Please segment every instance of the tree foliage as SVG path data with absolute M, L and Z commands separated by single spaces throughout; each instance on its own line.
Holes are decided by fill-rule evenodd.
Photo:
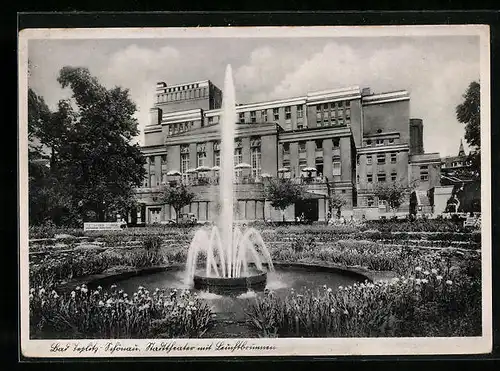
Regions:
M 274 208 L 279 209 L 283 211 L 289 206 L 302 199 L 303 195 L 303 187 L 299 184 L 292 182 L 292 180 L 287 178 L 281 179 L 272 179 L 266 187 L 265 191 L 266 197 Z
M 391 209 L 391 210 L 396 211 L 408 197 L 411 191 L 411 188 L 405 185 L 395 182 L 387 184 L 379 184 L 375 189 L 375 196 L 380 200 L 385 200 Z
M 333 210 L 337 210 L 337 216 L 341 216 L 341 208 L 345 206 L 347 204 L 347 200 L 341 195 L 336 193 L 332 193 L 329 197 L 329 201 L 330 211 L 333 215 Z
M 467 90 L 463 96 L 464 101 L 456 107 L 456 115 L 459 122 L 465 125 L 465 138 L 468 144 L 473 147 L 480 148 L 480 84 L 474 80 L 470 84 Z
M 463 97 L 463 102 L 456 107 L 456 117 L 459 122 L 465 125 L 465 138 L 467 142 L 473 149 L 469 155 L 469 159 L 473 173 L 473 176 L 478 178 L 480 175 L 480 150 L 481 146 L 480 129 L 480 84 L 474 81 L 469 84 L 469 86 Z
M 195 197 L 195 195 L 189 188 L 182 184 L 175 186 L 166 186 L 163 191 L 161 198 L 163 202 L 172 206 L 176 213 L 176 219 L 177 223 L 182 208 L 192 203 Z
M 67 207 L 82 219 L 104 219 L 108 213 L 124 213 L 129 208 L 135 205 L 134 187 L 140 186 L 145 175 L 144 160 L 139 147 L 130 143 L 133 137 L 138 134 L 137 121 L 135 117 L 136 106 L 130 99 L 128 90 L 117 87 L 106 89 L 86 68 L 64 67 L 59 74 L 58 81 L 62 87 L 72 89 L 72 99 L 59 101 L 57 111 L 47 116 L 42 100 L 33 93 L 29 93 L 33 108 L 29 108 L 29 120 L 33 135 L 45 146 L 50 148 L 50 176 L 57 181 L 60 187 L 51 187 L 62 199 L 67 199 Z

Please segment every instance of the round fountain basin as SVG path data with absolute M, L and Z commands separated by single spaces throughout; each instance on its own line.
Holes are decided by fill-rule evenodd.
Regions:
M 250 289 L 255 290 L 262 290 L 265 288 L 267 281 L 267 273 L 259 270 L 255 270 L 246 276 L 230 278 L 226 277 L 210 277 L 200 274 L 195 274 L 193 279 L 194 283 L 194 288 L 198 290 L 206 290 L 215 293 L 220 294 L 240 292 L 245 292 Z

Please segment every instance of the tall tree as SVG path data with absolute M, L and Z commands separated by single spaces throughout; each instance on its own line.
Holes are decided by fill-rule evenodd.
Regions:
M 465 125 L 465 138 L 470 147 L 474 150 L 469 154 L 469 160 L 475 177 L 480 177 L 480 150 L 481 146 L 480 129 L 480 86 L 479 82 L 474 81 L 469 84 L 469 86 L 463 97 L 464 101 L 456 107 L 456 117 L 459 122 Z
M 176 213 L 176 222 L 178 222 L 179 216 L 183 207 L 188 205 L 192 202 L 195 197 L 195 195 L 189 188 L 182 184 L 175 186 L 166 186 L 163 191 L 161 198 L 165 203 L 171 205 L 174 209 Z
M 118 87 L 107 89 L 85 68 L 65 67 L 60 70 L 58 81 L 63 88 L 70 88 L 73 94 L 70 100 L 60 100 L 57 111 L 42 129 L 35 133 L 43 144 L 51 148 L 51 173 L 65 186 L 61 188 L 69 195 L 69 203 L 72 210 L 80 214 L 83 219 L 92 216 L 103 221 L 108 213 L 123 213 L 134 204 L 134 187 L 140 186 L 145 175 L 144 159 L 137 144 L 131 145 L 132 138 L 138 134 L 137 121 L 135 117 L 136 107 L 129 97 L 129 90 Z
M 303 187 L 299 184 L 292 182 L 292 180 L 287 178 L 280 178 L 278 179 L 271 179 L 265 190 L 266 199 L 270 200 L 272 206 L 277 209 L 281 210 L 283 219 L 284 222 L 285 220 L 284 210 L 289 206 L 302 199 L 303 191 Z

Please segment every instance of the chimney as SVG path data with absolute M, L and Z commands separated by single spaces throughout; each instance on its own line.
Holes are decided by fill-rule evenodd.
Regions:
M 410 155 L 419 154 L 424 154 L 423 139 L 423 120 L 421 119 L 415 118 L 410 120 Z

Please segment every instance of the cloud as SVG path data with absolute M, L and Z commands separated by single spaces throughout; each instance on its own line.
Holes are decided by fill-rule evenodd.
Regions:
M 234 77 L 237 84 L 236 89 L 237 95 L 251 96 L 254 101 L 264 100 L 267 99 L 267 94 L 272 87 L 279 83 L 286 72 L 299 66 L 299 59 L 292 57 L 283 58 L 281 51 L 269 46 L 263 46 L 255 49 L 251 53 L 248 62 L 239 67 L 235 70 Z
M 462 101 L 462 95 L 470 82 L 479 78 L 479 65 L 478 58 L 462 60 L 463 53 L 456 53 L 440 43 L 433 45 L 431 40 L 426 47 L 402 43 L 383 48 L 357 48 L 345 43 L 330 42 L 319 51 L 305 58 L 300 58 L 295 49 L 280 53 L 280 58 L 276 58 L 277 51 L 257 49 L 252 53 L 249 63 L 239 69 L 236 81 L 244 80 L 246 85 L 251 80 L 254 100 L 277 99 L 300 95 L 313 91 L 351 86 L 369 87 L 376 92 L 407 89 L 411 93 L 410 116 L 424 119 L 424 141 L 426 151 L 452 154 L 458 151 L 458 144 L 463 135 L 463 126 L 455 120 L 455 107 Z M 291 60 L 297 62 L 294 67 L 286 69 L 283 64 Z
M 99 73 L 104 83 L 122 86 L 129 89 L 132 100 L 136 102 L 138 111 L 136 115 L 139 122 L 141 132 L 149 121 L 149 109 L 154 105 L 156 82 L 166 80 L 174 79 L 176 73 L 181 67 L 181 54 L 177 49 L 166 46 L 157 49 L 140 47 L 140 46 L 133 44 L 111 55 L 107 64 Z M 142 137 L 138 140 L 142 143 Z
M 360 38 L 321 40 L 300 39 L 249 41 L 244 40 L 212 41 L 206 39 L 163 43 L 137 39 L 130 44 L 119 40 L 94 40 L 65 42 L 52 40 L 37 41 L 30 45 L 30 58 L 34 66 L 30 83 L 53 108 L 59 99 L 67 97 L 69 91 L 62 91 L 56 80 L 60 68 L 67 65 L 87 67 L 107 87 L 120 86 L 128 89 L 138 108 L 137 116 L 141 131 L 149 120 L 149 110 L 154 104 L 156 82 L 179 83 L 208 78 L 221 84 L 226 63 L 232 63 L 237 99 L 241 103 L 291 97 L 313 91 L 351 86 L 369 87 L 376 92 L 406 89 L 411 93 L 411 116 L 424 119 L 424 143 L 426 151 L 453 154 L 457 152 L 459 140 L 463 135 L 463 125 L 456 122 L 455 108 L 461 101 L 468 84 L 479 77 L 479 57 L 478 40 L 459 38 L 440 38 L 429 37 L 424 39 L 408 38 Z

